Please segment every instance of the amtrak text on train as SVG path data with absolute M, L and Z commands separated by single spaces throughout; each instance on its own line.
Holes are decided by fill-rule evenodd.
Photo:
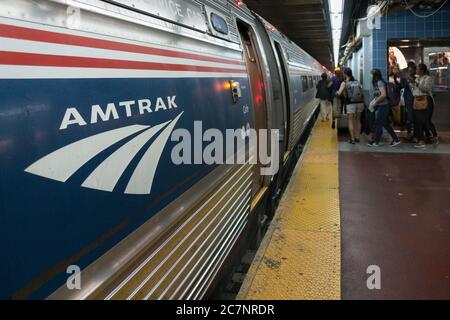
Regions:
M 131 117 L 136 114 L 142 115 L 148 113 L 164 111 L 171 109 L 178 108 L 176 101 L 176 96 L 168 96 L 166 97 L 158 97 L 154 100 L 146 99 L 123 101 L 116 103 L 112 102 L 103 107 L 99 104 L 93 105 L 91 107 L 90 118 L 83 117 L 76 107 L 71 107 L 67 108 L 60 126 L 60 130 L 64 130 L 73 125 L 83 126 L 88 124 L 87 119 L 89 119 L 89 124 L 96 124 L 99 120 L 106 121 L 119 119 L 121 115 L 127 117 Z

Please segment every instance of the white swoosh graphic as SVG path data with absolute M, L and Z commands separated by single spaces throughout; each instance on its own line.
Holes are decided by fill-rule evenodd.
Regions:
M 150 194 L 151 188 L 158 163 L 168 139 L 174 128 L 177 122 L 183 113 L 182 111 L 163 131 L 147 150 L 137 166 L 126 188 L 125 193 L 130 194 L 142 195 L 143 194 Z
M 125 170 L 136 155 L 152 137 L 168 124 L 170 121 L 151 127 L 124 145 L 112 154 L 95 169 L 84 182 L 81 186 L 89 188 L 112 192 L 118 181 Z
M 101 152 L 119 141 L 135 133 L 148 128 L 150 126 L 138 125 L 129 126 L 104 132 L 78 141 L 57 150 L 42 158 L 25 169 L 26 172 L 62 182 L 66 182 L 72 175 L 86 163 Z

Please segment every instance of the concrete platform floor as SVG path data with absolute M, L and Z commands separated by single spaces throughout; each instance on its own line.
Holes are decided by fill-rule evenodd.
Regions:
M 397 148 L 383 146 L 375 150 L 362 144 L 354 146 L 347 143 L 345 137 L 341 138 L 339 159 L 340 169 L 340 192 L 342 239 L 342 299 L 450 299 L 450 141 L 448 132 L 441 132 L 442 141 L 438 147 L 430 146 L 425 150 L 417 150 L 405 143 Z M 365 282 L 369 276 L 366 272 L 369 265 L 378 265 L 381 271 L 381 290 L 369 290 Z
M 347 136 L 340 137 L 337 144 L 336 133 L 327 123 L 317 123 L 305 152 L 304 158 L 298 163 L 275 216 L 242 286 L 238 298 L 243 299 L 450 299 L 450 131 L 440 129 L 441 145 L 428 147 L 424 150 L 414 149 L 412 144 L 404 143 L 393 149 L 388 143 L 376 149 L 366 146 L 369 137 L 364 136 L 360 145 L 349 145 Z M 367 284 L 369 266 L 379 266 L 381 288 L 371 290 Z

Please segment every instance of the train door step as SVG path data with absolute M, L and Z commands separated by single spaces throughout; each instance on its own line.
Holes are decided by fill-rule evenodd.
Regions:
M 234 300 L 241 287 L 244 280 L 256 254 L 256 250 L 247 250 L 241 260 L 239 265 L 234 269 L 234 273 L 226 286 L 225 291 L 220 294 L 221 299 L 230 300 Z
M 242 284 L 246 276 L 246 273 L 234 273 L 232 277 L 232 282 L 237 283 L 238 283 Z
M 243 257 L 241 261 L 242 264 L 247 265 L 251 265 L 256 254 L 256 251 L 252 250 L 247 250 L 247 251 Z

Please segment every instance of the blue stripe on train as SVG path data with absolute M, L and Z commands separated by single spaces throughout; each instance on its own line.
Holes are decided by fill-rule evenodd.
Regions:
M 0 253 L 0 298 L 21 297 L 22 289 L 28 288 L 29 293 L 23 295 L 27 298 L 44 298 L 67 281 L 65 270 L 68 264 L 77 264 L 83 269 L 211 171 L 215 166 L 197 165 L 173 165 L 170 158 L 171 147 L 175 144 L 169 140 L 160 160 L 150 195 L 128 195 L 123 192 L 135 166 L 147 147 L 143 148 L 124 173 L 112 193 L 80 187 L 86 177 L 109 155 L 132 137 L 102 152 L 79 170 L 65 183 L 52 180 L 24 172 L 25 168 L 46 155 L 75 141 L 110 130 L 134 124 L 155 125 L 174 119 L 180 112 L 185 111 L 176 126 L 193 132 L 193 121 L 203 120 L 203 128 L 239 128 L 248 121 L 253 127 L 252 112 L 243 115 L 242 104 L 251 105 L 249 94 L 244 94 L 238 104 L 231 103 L 231 93 L 223 88 L 224 79 L 65 79 L 59 80 L 0 80 L 0 242 L 2 246 Z M 85 120 L 89 122 L 91 105 L 99 104 L 103 109 L 111 102 L 116 103 L 121 119 L 82 126 L 72 125 L 65 130 L 58 130 L 67 107 L 76 107 Z M 136 111 L 132 117 L 126 117 L 124 109 L 117 104 L 122 101 L 150 98 L 154 106 L 157 97 L 175 96 L 178 108 L 141 115 Z M 243 87 L 249 88 L 247 80 L 241 79 Z M 40 280 L 45 280 L 48 275 L 49 281 L 41 287 Z

